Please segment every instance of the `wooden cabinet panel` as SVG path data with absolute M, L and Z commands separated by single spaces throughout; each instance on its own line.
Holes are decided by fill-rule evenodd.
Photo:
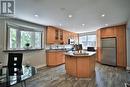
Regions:
M 97 30 L 96 34 L 97 42 L 96 40 L 96 45 L 97 47 L 101 47 L 101 30 Z
M 90 75 L 90 72 L 89 71 L 90 71 L 90 68 L 92 68 L 90 67 L 90 61 L 89 61 L 89 58 L 87 59 L 83 57 L 80 58 L 77 58 L 77 75 L 78 77 L 80 76 L 80 77 L 91 77 L 89 76 Z M 87 68 L 85 68 L 86 66 Z M 84 66 L 85 66 L 85 67 Z M 83 67 L 84 67 L 84 68 Z
M 65 63 L 65 56 L 64 52 L 61 52 L 60 56 L 61 58 L 61 63 Z
M 116 33 L 113 27 L 108 27 L 110 28 L 105 28 L 101 29 L 101 35 L 102 39 L 104 37 L 115 37 L 116 35 Z
M 63 44 L 63 30 L 55 27 L 49 26 L 47 29 L 47 44 L 53 44 L 58 43 Z
M 59 39 L 59 33 L 58 29 L 54 29 L 55 31 L 55 41 L 58 41 Z
M 67 74 L 71 74 L 70 75 L 76 76 L 76 58 L 70 56 L 66 56 L 65 59 L 65 65 L 67 66 L 65 66 Z
M 122 67 L 126 67 L 126 30 L 125 26 L 121 26 L 117 27 L 114 28 L 116 28 L 117 38 L 117 44 L 118 42 L 117 47 L 117 65 Z
M 99 62 L 101 62 L 102 56 L 101 47 L 97 47 L 96 53 L 97 51 L 97 56 L 96 60 Z
M 68 35 L 67 31 L 63 31 L 63 42 L 64 44 L 68 44 Z
M 77 75 L 78 77 L 92 77 L 95 71 L 95 55 L 92 56 L 90 56 L 86 58 L 85 57 L 79 57 L 77 58 Z M 87 67 L 86 69 L 85 67 Z M 84 67 L 84 66 L 86 66 Z M 84 68 L 83 68 L 84 67 Z
M 47 52 L 47 65 L 50 66 L 55 66 L 65 63 L 65 57 L 64 52 Z
M 57 63 L 57 59 L 55 57 L 55 53 L 51 52 L 48 52 L 47 55 L 47 65 L 49 66 L 53 66 Z
M 57 62 L 58 65 L 64 63 L 65 63 L 64 60 L 64 53 L 62 52 L 56 52 L 56 56 Z
M 63 39 L 63 30 L 59 30 L 59 39 L 62 43 Z
M 55 41 L 56 35 L 56 33 L 54 32 L 56 32 L 54 28 L 50 27 L 48 27 L 47 32 L 47 43 L 50 44 L 55 43 L 56 39 Z
M 96 42 L 97 50 L 96 49 L 97 55 L 96 53 L 97 57 L 96 60 L 99 62 L 101 62 L 101 54 L 102 56 L 101 51 L 101 30 L 97 30 L 96 34 L 97 40 Z
M 73 76 L 84 78 L 84 77 L 87 78 L 91 78 L 95 73 L 94 74 L 95 70 L 95 55 L 87 56 L 75 56 L 65 55 L 65 65 L 66 73 Z
M 76 33 L 66 31 L 55 27 L 49 26 L 48 25 L 47 32 L 47 44 L 56 44 L 54 43 L 61 44 L 67 44 L 68 42 L 69 37 L 70 38 L 76 40 L 77 40 L 78 37 Z

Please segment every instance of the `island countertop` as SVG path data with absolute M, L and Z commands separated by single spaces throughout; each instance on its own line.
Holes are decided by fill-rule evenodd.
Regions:
M 66 52 L 65 55 L 72 56 L 92 56 L 96 54 L 96 52 L 87 51 L 82 53 L 72 52 Z

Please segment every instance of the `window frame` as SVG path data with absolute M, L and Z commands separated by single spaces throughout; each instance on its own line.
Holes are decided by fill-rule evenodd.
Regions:
M 85 42 L 86 40 L 86 47 L 83 49 L 87 49 L 88 46 L 89 48 L 88 42 L 91 42 L 88 40 L 89 38 L 87 37 L 92 35 L 96 36 L 96 34 L 89 34 L 87 35 L 83 35 L 79 36 L 79 38 L 82 37 L 86 37 Z M 82 41 L 81 43 L 79 39 L 79 44 L 82 44 Z M 96 47 L 96 40 L 95 42 L 95 46 L 92 47 Z M 90 41 L 92 42 L 94 41 Z M 96 37 L 95 36 L 95 38 L 96 38 Z
M 43 31 L 39 31 L 34 29 L 35 28 L 30 28 L 21 26 L 15 25 L 6 24 L 6 32 L 7 30 L 6 35 L 6 48 L 7 52 L 8 50 L 12 51 L 19 50 L 17 51 L 23 50 L 21 51 L 26 50 L 32 50 L 30 51 L 35 50 L 40 50 L 44 49 L 43 42 L 44 44 L 43 39 Z M 29 31 L 34 33 L 35 34 L 35 32 L 40 32 L 41 33 L 40 37 L 41 35 L 41 40 L 40 43 L 41 41 L 40 48 L 32 48 L 24 49 L 26 48 L 21 48 L 21 31 Z M 10 28 L 16 29 L 16 49 L 14 48 L 10 48 Z M 34 36 L 33 40 L 34 38 L 35 40 L 35 35 Z M 35 41 L 33 42 L 35 43 Z M 35 44 L 33 45 L 35 46 Z

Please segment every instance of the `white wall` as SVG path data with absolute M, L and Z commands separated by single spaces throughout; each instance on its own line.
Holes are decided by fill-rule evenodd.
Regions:
M 45 50 L 41 50 L 37 51 L 33 51 L 23 52 L 23 64 L 29 63 L 29 64 L 34 66 L 38 68 L 45 66 L 46 66 L 46 54 Z M 8 53 L 7 52 L 3 52 L 4 49 L 5 51 L 6 45 L 6 31 L 7 33 L 6 29 L 5 24 L 10 21 L 12 22 L 12 20 L 8 19 L 10 20 L 6 21 L 2 19 L 0 19 L 0 62 L 1 62 L 5 65 L 7 65 L 8 59 Z M 44 26 L 43 26 L 30 23 L 18 20 L 13 20 L 14 24 L 16 21 L 16 24 L 21 24 L 33 27 L 37 27 L 39 29 L 43 30 L 44 32 L 45 28 Z M 45 39 L 43 39 L 44 41 L 43 42 L 43 46 L 45 42 Z M 45 36 L 44 34 L 43 36 Z
M 130 71 L 130 18 L 127 25 L 127 32 L 126 30 L 127 36 L 127 69 L 129 69 Z

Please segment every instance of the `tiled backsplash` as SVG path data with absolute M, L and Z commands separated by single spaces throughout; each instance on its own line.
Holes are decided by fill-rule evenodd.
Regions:
M 47 45 L 46 48 L 47 49 L 70 49 L 74 46 L 72 45 L 62 45 L 55 44 L 51 45 Z

